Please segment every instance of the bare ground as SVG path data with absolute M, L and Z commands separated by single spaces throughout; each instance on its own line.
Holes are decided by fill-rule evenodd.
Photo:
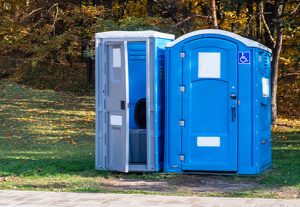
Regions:
M 266 187 L 261 185 L 256 181 L 242 181 L 238 178 L 226 176 L 195 175 L 181 175 L 173 179 L 168 179 L 148 180 L 142 179 L 118 178 L 113 177 L 99 180 L 103 188 L 111 191 L 115 190 L 120 191 L 128 190 L 147 191 L 154 193 L 156 192 L 170 194 L 184 194 L 188 195 L 192 194 L 201 195 L 220 195 L 227 196 L 248 194 L 247 197 L 252 193 L 254 198 L 256 196 L 255 191 L 259 191 L 264 191 L 263 196 L 270 197 L 290 199 L 300 198 L 300 190 L 295 187 L 280 187 L 276 188 L 272 187 Z M 262 196 L 261 192 L 259 194 L 260 198 Z

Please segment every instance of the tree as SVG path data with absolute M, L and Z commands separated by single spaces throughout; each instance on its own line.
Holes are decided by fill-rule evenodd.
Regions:
M 11 59 L 12 67 L 18 70 L 16 77 L 33 73 L 31 77 L 26 79 L 30 81 L 35 77 L 39 77 L 36 82 L 40 81 L 43 73 L 46 78 L 52 77 L 59 82 L 66 83 L 65 79 L 75 82 L 73 77 L 83 74 L 85 80 L 93 83 L 93 67 L 94 33 L 111 30 L 143 30 L 150 29 L 180 35 L 196 30 L 210 28 L 218 28 L 236 33 L 260 42 L 273 49 L 272 72 L 272 103 L 273 123 L 277 118 L 277 88 L 282 89 L 278 85 L 278 74 L 284 69 L 278 70 L 284 64 L 287 71 L 299 66 L 299 37 L 300 33 L 299 18 L 299 0 L 181 0 L 67 0 L 63 1 L 55 0 L 51 1 L 35 0 L 1 0 L 0 5 L 0 71 L 4 68 L 1 60 Z M 285 43 L 285 52 L 281 49 Z M 290 56 L 291 50 L 294 55 Z
M 264 4 L 260 3 L 259 9 L 260 7 L 259 15 L 264 24 L 266 36 L 268 37 L 268 41 L 265 42 L 269 44 L 267 45 L 272 48 L 273 54 L 271 70 L 272 72 L 272 98 L 271 102 L 272 106 L 272 123 L 275 124 L 277 117 L 277 98 L 278 82 L 279 66 L 280 56 L 282 48 L 284 31 L 287 24 L 294 16 L 296 14 L 300 4 L 296 1 L 280 0 L 276 0 L 271 3 L 271 9 L 273 6 L 273 12 L 271 10 L 272 18 L 268 18 L 272 21 L 267 22 L 265 17 L 264 8 Z M 288 3 L 291 4 L 296 3 L 296 6 L 288 5 Z
M 153 16 L 153 7 L 154 1 L 152 0 L 147 0 L 147 10 L 148 16 Z
M 211 5 L 212 15 L 212 19 L 213 27 L 217 29 L 218 29 L 217 13 L 216 6 L 216 2 L 215 0 L 211 0 Z

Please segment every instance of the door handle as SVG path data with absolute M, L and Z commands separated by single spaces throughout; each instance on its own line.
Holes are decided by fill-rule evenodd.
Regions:
M 236 94 L 232 93 L 231 95 L 230 93 L 230 98 L 232 99 L 236 99 L 237 98 Z
M 120 108 L 121 110 L 125 110 L 125 104 L 126 106 L 125 101 L 120 101 Z
M 236 118 L 236 107 L 234 106 L 231 107 L 232 118 L 232 122 L 234 122 Z

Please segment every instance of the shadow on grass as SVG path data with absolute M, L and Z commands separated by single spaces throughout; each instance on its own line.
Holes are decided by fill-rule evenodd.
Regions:
M 80 157 L 71 155 L 70 157 L 65 157 L 61 156 L 60 158 L 37 158 L 37 157 L 33 159 L 28 157 L 8 158 L 1 158 L 0 161 L 1 165 L 3 165 L 0 170 L 1 170 L 0 176 L 55 176 L 61 174 L 73 174 L 93 170 L 94 168 L 94 158 L 90 156 L 91 157 Z
M 4 81 L 0 81 L 0 88 L 0 176 L 36 176 L 76 173 L 90 170 L 94 168 L 94 97 L 78 97 L 72 94 L 57 93 L 53 91 L 46 91 L 35 90 Z

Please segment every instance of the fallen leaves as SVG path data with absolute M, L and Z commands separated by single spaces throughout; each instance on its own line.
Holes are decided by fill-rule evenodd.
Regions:
M 6 177 L 0 177 L 0 182 L 4 182 L 8 181 L 8 178 Z

